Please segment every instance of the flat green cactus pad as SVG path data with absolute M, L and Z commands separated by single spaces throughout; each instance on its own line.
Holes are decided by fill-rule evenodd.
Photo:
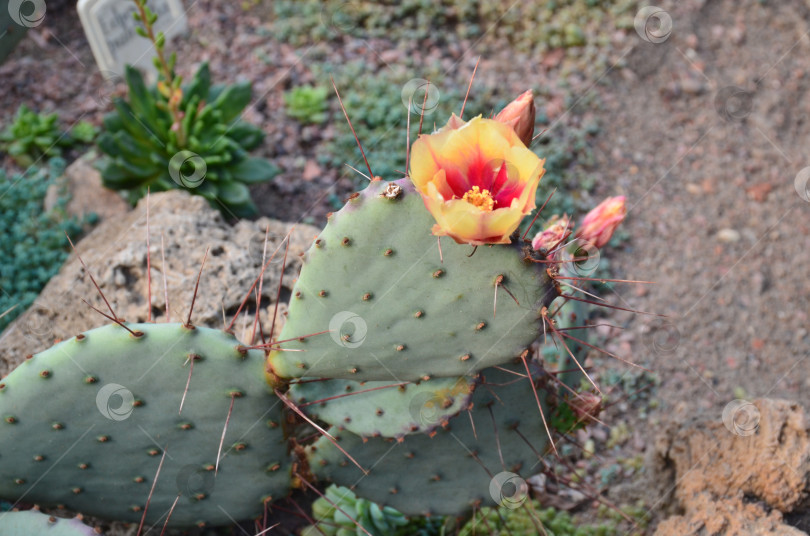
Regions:
M 530 382 L 521 363 L 504 368 L 489 368 L 482 372 L 483 381 L 475 390 L 472 398 L 473 408 L 451 419 L 448 427 L 438 429 L 432 434 L 412 434 L 397 440 L 378 438 L 362 438 L 346 431 L 332 430 L 340 446 L 369 471 L 366 476 L 324 437 L 320 438 L 309 451 L 310 467 L 318 477 L 352 489 L 358 496 L 398 510 L 407 515 L 461 515 L 477 505 L 493 505 L 499 500 L 514 501 L 521 481 L 507 473 L 519 474 L 526 478 L 536 473 L 540 465 L 538 457 L 547 451 L 549 441 L 538 410 Z M 539 400 L 544 401 L 545 392 L 538 389 Z M 549 415 L 548 407 L 544 405 L 544 414 Z
M 329 424 L 361 436 L 399 437 L 412 433 L 429 431 L 445 422 L 468 405 L 475 383 L 474 378 L 462 377 L 458 378 L 440 378 L 416 383 L 371 381 L 362 383 L 349 380 L 317 380 L 291 384 L 290 395 L 296 404 L 309 414 Z
M 78 518 L 70 519 L 59 518 L 36 511 L 29 510 L 25 511 L 0 513 L 0 533 L 4 536 L 97 536 L 102 533 L 97 532 L 92 528 L 84 524 Z
M 164 452 L 163 463 L 146 516 L 147 524 L 162 523 L 176 497 L 180 497 L 170 519 L 170 526 L 188 526 L 200 523 L 224 524 L 262 514 L 264 498 L 286 496 L 290 485 L 288 455 L 281 425 L 281 402 L 268 389 L 263 375 L 264 353 L 256 350 L 245 351 L 229 333 L 205 328 L 187 328 L 180 324 L 128 324 L 129 329 L 143 334 L 137 338 L 118 325 L 110 325 L 86 332 L 29 358 L 0 382 L 0 498 L 45 504 L 60 504 L 74 511 L 106 518 L 139 522 Z M 231 404 L 232 409 L 216 473 L 218 449 Z M 187 383 L 189 388 L 183 402 L 182 413 L 178 413 Z
M 326 377 L 370 381 L 413 381 L 425 378 L 462 376 L 509 361 L 520 354 L 542 331 L 540 311 L 558 295 L 543 266 L 527 259 L 531 248 L 522 250 L 516 245 L 481 246 L 475 249 L 446 238 L 441 241 L 441 253 L 431 229 L 434 221 L 408 179 L 393 182 L 375 181 L 335 213 L 308 253 L 300 276 L 293 290 L 288 319 L 279 340 L 293 339 L 282 347 L 300 352 L 274 351 L 268 361 L 278 377 Z

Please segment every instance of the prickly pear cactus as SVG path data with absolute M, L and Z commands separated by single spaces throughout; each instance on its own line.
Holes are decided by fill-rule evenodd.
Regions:
M 0 514 L 0 534 L 6 536 L 97 536 L 101 533 L 82 523 L 79 518 L 69 519 L 60 518 L 32 510 L 15 512 L 7 512 Z
M 446 427 L 437 429 L 433 434 L 411 434 L 397 440 L 386 438 L 366 438 L 345 431 L 331 430 L 339 445 L 368 471 L 366 475 L 326 438 L 321 438 L 309 449 L 310 467 L 316 476 L 343 486 L 349 486 L 360 496 L 385 506 L 390 506 L 408 515 L 459 514 L 479 505 L 491 505 L 497 502 L 522 499 L 504 488 L 516 473 L 528 478 L 536 470 L 549 443 L 524 366 L 520 364 L 483 370 L 481 384 L 476 387 L 472 397 L 472 408 L 451 419 Z M 549 413 L 541 393 L 545 414 Z
M 232 335 L 206 328 L 188 328 L 180 324 L 128 324 L 137 337 L 115 324 L 92 330 L 30 357 L 0 383 L 0 497 L 44 504 L 58 504 L 72 510 L 107 518 L 139 522 L 154 484 L 145 522 L 161 523 L 178 497 L 169 525 L 186 526 L 202 523 L 220 524 L 261 514 L 265 498 L 286 496 L 290 487 L 288 455 L 281 424 L 281 402 L 268 389 L 263 377 L 264 352 L 243 349 Z M 217 455 L 227 418 L 228 422 L 219 460 Z M 160 474 L 156 484 L 154 479 L 160 465 Z
M 549 394 L 558 388 L 549 373 L 525 351 L 547 328 L 563 341 L 547 311 L 562 289 L 553 248 L 538 249 L 510 234 L 531 210 L 543 164 L 520 141 L 530 138 L 535 115 L 528 92 L 500 119 L 522 135 L 493 120 L 474 119 L 467 123 L 454 116 L 433 142 L 421 137 L 412 154 L 426 161 L 414 169 L 429 172 L 432 146 L 458 146 L 442 162 L 467 178 L 451 199 L 435 193 L 440 171 L 422 176 L 419 194 L 409 179 L 390 182 L 374 180 L 335 214 L 309 250 L 292 294 L 287 323 L 273 342 L 248 350 L 227 332 L 178 324 L 111 325 L 89 331 L 30 357 L 0 383 L 0 497 L 57 505 L 105 518 L 181 527 L 225 524 L 262 515 L 268 502 L 319 479 L 350 487 L 361 497 L 350 510 L 380 531 L 401 529 L 405 515 L 462 514 L 489 504 L 521 505 L 528 490 L 524 478 L 534 474 L 551 444 L 549 422 L 560 409 Z M 556 355 L 557 379 L 572 386 L 579 381 L 566 352 Z M 596 214 L 589 228 L 602 239 L 616 221 L 607 208 Z M 562 327 L 574 327 L 578 313 L 565 312 Z M 562 398 L 577 419 L 583 405 Z M 324 511 L 340 523 L 346 512 Z M 519 159 L 521 166 L 507 166 L 503 156 Z M 580 342 L 570 352 L 578 356 L 588 345 Z M 487 164 L 486 151 L 504 152 Z
M 542 264 L 530 262 L 530 251 L 507 245 L 472 247 L 445 239 L 440 248 L 430 231 L 433 219 L 408 179 L 391 182 L 375 181 L 334 215 L 307 254 L 302 271 L 293 291 L 288 320 L 280 336 L 285 350 L 271 353 L 268 362 L 275 377 L 330 377 L 356 380 L 409 381 L 439 377 L 456 377 L 510 361 L 534 341 L 542 328 L 541 309 L 558 296 Z

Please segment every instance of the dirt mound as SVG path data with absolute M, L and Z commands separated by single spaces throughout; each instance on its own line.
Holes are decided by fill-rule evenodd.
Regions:
M 807 509 L 810 478 L 810 439 L 804 410 L 798 404 L 783 400 L 761 399 L 753 402 L 738 400 L 727 405 L 720 418 L 695 417 L 684 423 L 670 425 L 658 436 L 649 454 L 654 480 L 668 499 L 672 500 L 681 514 L 673 516 L 659 524 L 655 536 L 707 535 L 742 536 L 761 535 L 798 536 L 806 533 L 784 524 L 783 514 Z

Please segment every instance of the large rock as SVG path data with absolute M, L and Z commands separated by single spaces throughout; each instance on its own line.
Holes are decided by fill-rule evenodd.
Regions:
M 151 195 L 150 201 L 151 303 L 153 321 L 162 322 L 167 320 L 162 271 L 167 275 L 170 321 L 186 321 L 204 252 L 209 249 L 193 310 L 192 323 L 203 326 L 223 327 L 223 316 L 229 322 L 261 269 L 265 231 L 269 228 L 267 251 L 268 258 L 292 228 L 292 224 L 264 218 L 256 221 L 241 221 L 232 227 L 202 198 L 179 190 Z M 3 332 L 0 342 L 0 375 L 5 375 L 28 354 L 46 349 L 57 339 L 68 338 L 109 321 L 82 302 L 82 298 L 106 314 L 110 313 L 76 256 L 72 254 L 60 271 L 47 285 L 33 305 Z M 79 253 L 118 317 L 133 322 L 147 321 L 146 232 L 146 200 L 142 199 L 134 210 L 103 222 L 76 245 Z M 282 299 L 284 303 L 300 267 L 300 256 L 309 246 L 320 230 L 308 225 L 296 225 L 292 234 L 283 282 Z M 284 249 L 283 245 L 265 272 L 262 289 L 262 323 L 268 333 L 280 279 Z M 253 328 L 253 317 L 243 313 L 234 325 L 234 333 L 246 342 Z M 165 245 L 165 267 L 161 259 L 161 235 Z M 248 313 L 255 311 L 255 298 L 250 298 Z
M 656 438 L 652 454 L 655 479 L 665 488 L 674 489 L 674 500 L 682 513 L 659 523 L 655 536 L 681 536 L 685 534 L 712 536 L 807 536 L 804 532 L 783 523 L 783 514 L 806 509 L 810 479 L 810 439 L 803 409 L 796 403 L 780 400 L 762 399 L 751 402 L 740 401 L 727 407 L 722 419 L 698 417 L 684 424 L 673 424 Z
M 770 510 L 763 504 L 747 500 L 741 497 L 728 497 L 720 499 L 706 491 L 693 496 L 686 514 L 670 517 L 659 524 L 654 536 L 683 536 L 687 535 L 702 536 L 808 536 L 805 532 L 783 523 L 783 515 L 777 510 Z
M 66 208 L 68 215 L 75 216 L 80 220 L 91 213 L 95 213 L 101 220 L 120 217 L 125 213 L 131 210 L 129 203 L 123 199 L 119 193 L 104 187 L 100 172 L 93 166 L 98 158 L 94 151 L 90 151 L 70 164 L 66 169 L 64 174 L 55 181 L 48 189 L 44 202 L 45 211 L 50 211 L 56 204 L 60 195 L 67 195 L 69 199 Z

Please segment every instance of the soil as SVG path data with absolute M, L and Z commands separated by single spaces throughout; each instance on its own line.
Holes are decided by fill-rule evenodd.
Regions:
M 658 3 L 674 21 L 671 35 L 661 43 L 647 43 L 634 34 L 617 49 L 611 70 L 572 84 L 576 96 L 597 95 L 602 132 L 594 138 L 596 196 L 626 195 L 629 211 L 624 227 L 631 239 L 608 254 L 615 277 L 656 282 L 651 285 L 617 285 L 608 300 L 616 306 L 666 315 L 666 317 L 610 311 L 609 321 L 625 329 L 609 333 L 608 349 L 653 371 L 661 379 L 654 391 L 655 403 L 642 411 L 636 403 L 621 401 L 604 413 L 605 424 L 626 426 L 626 439 L 599 453 L 603 468 L 638 455 L 650 445 L 651 431 L 672 415 L 683 417 L 707 412 L 720 422 L 724 407 L 736 398 L 788 398 L 810 408 L 810 373 L 808 319 L 810 287 L 805 278 L 810 257 L 810 203 L 798 172 L 810 164 L 806 149 L 810 128 L 810 60 L 810 3 L 800 0 L 769 2 L 754 0 L 684 0 Z M 283 116 L 282 91 L 290 82 L 307 83 L 312 78 L 293 47 L 262 37 L 252 30 L 262 25 L 263 11 L 242 12 L 237 4 L 199 1 L 189 15 L 192 37 L 178 44 L 180 57 L 188 58 L 187 75 L 198 61 L 209 59 L 217 80 L 252 79 L 259 99 L 245 117 L 268 132 L 263 152 L 288 170 L 274 182 L 254 192 L 264 215 L 297 221 L 303 213 L 318 225 L 330 209 L 325 193 L 346 197 L 352 183 L 331 169 L 301 181 L 302 163 L 315 157 L 318 142 L 331 137 L 329 129 L 303 128 Z M 98 122 L 106 107 L 104 88 L 74 11 L 67 7 L 35 31 L 0 69 L 6 104 L 0 111 L 0 123 L 7 123 L 21 101 L 40 109 L 57 110 L 68 124 L 81 118 Z M 605 494 L 614 502 L 628 503 L 640 498 L 652 516 L 651 528 L 663 518 L 665 498 L 649 497 L 641 479 L 626 475 L 612 482 Z M 243 51 L 260 43 L 269 61 L 260 63 Z M 335 64 L 358 51 L 350 44 L 333 52 Z M 482 67 L 477 76 L 494 76 L 498 69 L 490 63 L 490 74 Z M 612 363 L 624 375 L 634 374 L 633 369 Z M 463 67 L 474 64 L 475 54 L 465 55 Z M 551 74 L 526 73 L 545 82 Z M 804 524 L 801 512 L 788 517 Z M 554 136 L 553 125 L 544 136 Z
M 642 292 L 630 290 L 617 299 L 622 306 L 669 315 L 665 321 L 640 315 L 629 317 L 626 326 L 640 340 L 653 339 L 666 324 L 678 342 L 650 353 L 641 343 L 633 346 L 633 358 L 654 368 L 664 379 L 658 396 L 671 411 L 684 403 L 694 409 L 720 409 L 742 392 L 748 397 L 776 396 L 808 403 L 807 319 L 810 289 L 801 273 L 808 242 L 810 207 L 796 192 L 793 179 L 806 164 L 808 62 L 810 8 L 800 1 L 763 5 L 757 1 L 734 2 L 707 2 L 701 7 L 680 3 L 672 11 L 677 26 L 669 40 L 653 49 L 637 48 L 628 59 L 627 80 L 617 80 L 616 100 L 607 99 L 607 133 L 601 139 L 603 184 L 628 196 L 629 215 L 625 225 L 632 238 L 632 246 L 612 256 L 616 268 L 629 278 L 656 281 Z M 716 108 L 734 104 L 722 99 L 723 88 L 736 86 L 751 107 L 725 119 Z M 687 92 L 682 87 L 688 81 L 696 88 Z
M 810 290 L 800 267 L 806 264 L 810 205 L 796 193 L 796 176 L 806 165 L 808 65 L 810 7 L 804 2 L 711 1 L 662 4 L 673 17 L 673 32 L 664 43 L 636 47 L 627 57 L 627 68 L 611 74 L 611 88 L 605 94 L 606 132 L 600 138 L 600 176 L 606 194 L 626 194 L 630 207 L 625 229 L 633 237 L 630 246 L 610 255 L 614 270 L 629 279 L 655 281 L 655 285 L 620 289 L 613 301 L 618 306 L 664 314 L 667 318 L 639 315 L 614 315 L 626 329 L 613 345 L 622 355 L 655 371 L 662 380 L 656 394 L 661 408 L 646 422 L 636 421 L 631 428 L 644 430 L 671 415 L 684 417 L 707 412 L 721 422 L 724 407 L 736 398 L 774 397 L 797 401 L 806 407 L 810 401 L 807 318 Z

